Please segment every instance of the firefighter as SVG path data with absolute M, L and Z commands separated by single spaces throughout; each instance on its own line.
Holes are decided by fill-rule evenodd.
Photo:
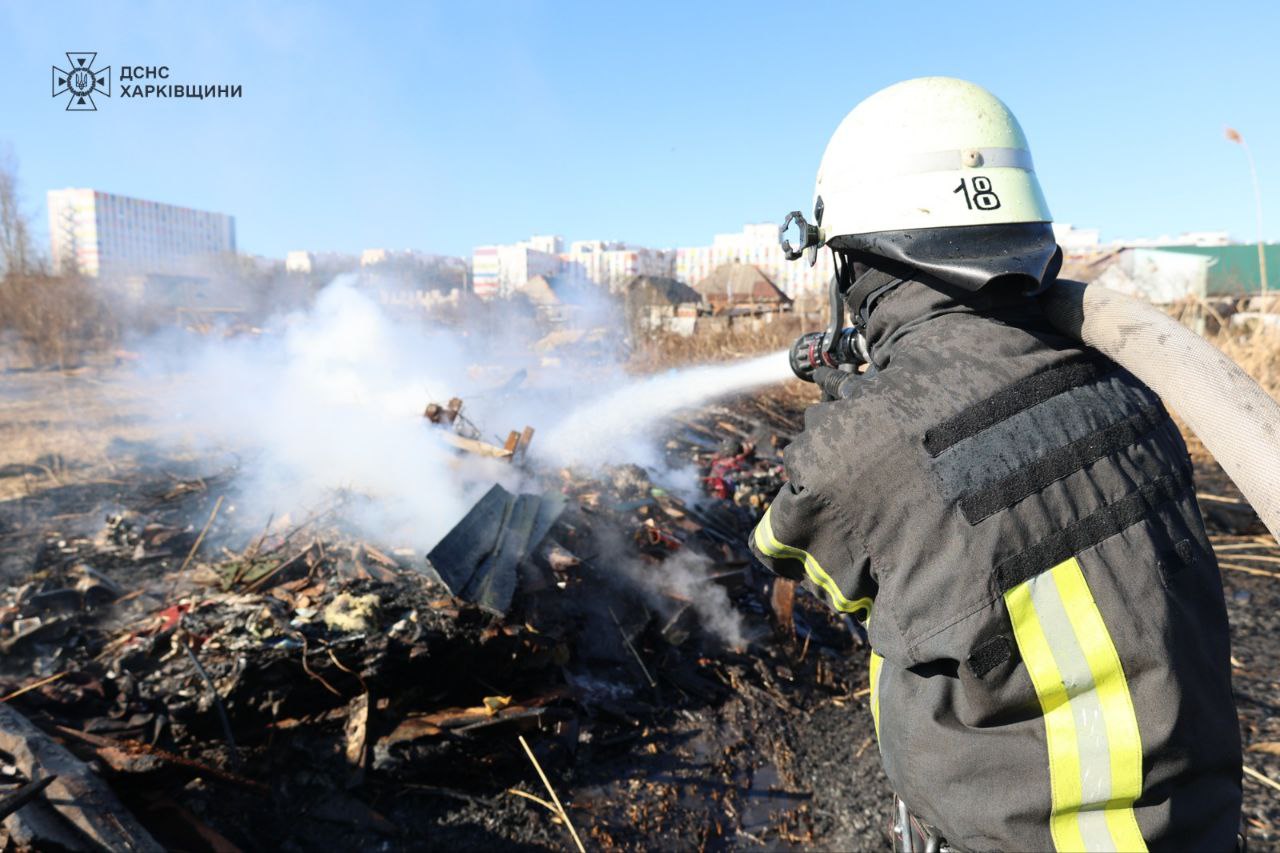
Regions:
M 826 149 L 817 179 L 811 252 L 823 244 L 834 253 L 837 289 L 852 319 L 865 372 L 821 365 L 814 374 L 826 401 L 807 410 L 804 431 L 785 452 L 788 479 L 751 536 L 753 551 L 775 573 L 799 581 L 836 610 L 866 620 L 871 643 L 870 704 L 883 765 L 896 794 L 895 841 L 901 849 L 1050 850 L 1236 849 L 1240 824 L 1242 758 L 1230 680 L 1228 625 L 1218 568 L 1196 504 L 1188 451 L 1158 396 L 1121 366 L 1054 329 L 1036 295 L 1053 284 L 1062 260 L 1025 136 L 1007 106 L 983 88 L 954 78 L 924 78 L 893 85 L 862 102 L 843 120 Z

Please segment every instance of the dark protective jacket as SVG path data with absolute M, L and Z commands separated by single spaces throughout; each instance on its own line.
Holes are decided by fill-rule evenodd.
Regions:
M 1230 681 L 1228 628 L 1218 568 L 1198 511 L 1185 444 L 1155 394 L 1116 364 L 1052 332 L 1034 300 L 1009 293 L 953 297 L 913 280 L 894 288 L 872 311 L 867 335 L 876 373 L 853 381 L 852 397 L 810 407 L 802 433 L 785 453 L 788 481 L 753 534 L 753 550 L 774 572 L 800 580 L 837 610 L 869 616 L 872 707 L 885 773 L 910 809 L 960 849 L 1052 850 L 1233 849 L 1241 815 L 1241 752 Z

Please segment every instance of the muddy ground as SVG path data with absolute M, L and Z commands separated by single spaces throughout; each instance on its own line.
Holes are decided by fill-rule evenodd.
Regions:
M 798 599 L 805 635 L 776 633 L 760 604 L 764 593 L 748 584 L 734 597 L 759 636 L 744 652 L 698 638 L 697 645 L 670 646 L 645 633 L 640 650 L 657 676 L 652 684 L 616 703 L 597 702 L 589 715 L 559 721 L 536 750 L 587 847 L 646 849 L 887 849 L 890 793 L 878 763 L 868 702 L 865 644 L 812 599 Z M 497 737 L 466 748 L 428 743 L 352 782 L 340 754 L 342 719 L 241 734 L 240 754 L 231 764 L 207 706 L 187 719 L 173 711 L 175 737 L 189 759 L 234 770 L 236 778 L 266 783 L 266 789 L 193 773 L 152 776 L 132 787 L 128 775 L 110 774 L 115 791 L 150 827 L 174 827 L 169 846 L 213 850 L 223 841 L 245 850 L 375 849 L 569 849 L 568 835 L 545 807 L 511 789 L 545 797 L 545 789 L 514 737 Z M 190 538 L 229 486 L 218 478 L 227 460 L 155 449 L 157 426 L 146 417 L 151 393 L 124 386 L 110 369 L 73 374 L 27 373 L 0 376 L 0 586 L 18 583 L 61 542 L 101 536 L 107 515 L 124 509 L 185 524 Z M 1237 497 L 1210 458 L 1196 454 L 1198 482 L 1221 563 L 1233 633 L 1233 671 L 1248 765 L 1263 778 L 1280 781 L 1280 551 L 1230 502 Z M 1251 849 L 1280 849 L 1280 790 L 1255 776 L 1244 779 Z M 366 672 L 394 707 L 397 692 L 420 693 L 423 674 L 466 680 L 463 669 L 423 669 L 412 661 L 372 664 Z M 153 583 L 177 566 L 184 547 L 168 559 L 101 567 L 124 590 Z M 427 609 L 439 590 L 400 583 L 370 587 L 403 608 Z M 441 642 L 480 637 L 485 620 L 464 610 L 461 622 L 439 626 Z M 12 687 L 47 673 L 17 669 L 15 659 L 0 665 L 0 680 Z M 33 692 L 13 702 L 35 716 L 60 705 Z M 772 402 L 794 424 L 802 399 L 793 390 Z M 119 607 L 121 621 L 161 604 L 141 597 Z M 190 842 L 192 825 L 208 829 L 204 847 Z M 157 778 L 169 793 L 156 798 Z

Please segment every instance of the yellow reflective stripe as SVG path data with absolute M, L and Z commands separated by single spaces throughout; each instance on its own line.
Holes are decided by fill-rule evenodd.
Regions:
M 1034 609 L 1028 584 L 1023 583 L 1008 591 L 1005 596 L 1017 644 L 1035 689 L 1045 722 L 1051 789 L 1050 828 L 1056 851 L 1085 850 L 1083 838 L 1075 818 L 1081 803 L 1081 781 L 1074 722 L 1069 705 L 1069 697 Z
M 1078 641 L 1087 659 L 1102 708 L 1110 751 L 1112 795 L 1106 810 L 1107 824 L 1117 848 L 1125 851 L 1146 849 L 1131 806 L 1142 790 L 1142 755 L 1141 740 L 1132 700 L 1118 655 L 1077 560 L 1073 558 L 1053 571 L 1054 579 Z
M 757 526 L 754 534 L 755 542 L 760 551 L 769 557 L 794 559 L 803 563 L 808 578 L 828 594 L 834 607 L 841 612 L 856 613 L 861 610 L 869 616 L 873 599 L 866 597 L 851 601 L 843 595 L 834 581 L 810 553 L 802 549 L 782 544 L 773 534 L 770 518 L 772 509 L 771 505 Z
M 1076 558 L 1072 558 L 1005 593 L 1005 598 L 1018 646 L 1034 686 L 1045 720 L 1051 789 L 1051 833 L 1057 850 L 1147 850 L 1131 806 L 1141 792 L 1142 750 L 1136 716 L 1119 657 Z
M 870 690 L 871 711 L 873 716 L 874 731 L 878 742 L 880 735 L 880 721 L 879 680 L 884 658 L 873 651 L 870 656 L 869 684 Z

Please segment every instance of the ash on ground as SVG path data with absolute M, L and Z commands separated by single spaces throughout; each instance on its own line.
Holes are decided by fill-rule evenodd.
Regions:
M 519 491 L 494 486 L 424 561 L 360 539 L 342 527 L 340 502 L 304 519 L 278 519 L 246 542 L 231 544 L 235 473 L 201 477 L 156 462 L 123 479 L 36 493 L 0 504 L 7 562 L 25 558 L 29 569 L 0 598 L 1 693 L 10 707 L 86 765 L 154 841 L 165 848 L 262 850 L 486 848 L 561 849 L 573 843 L 520 739 L 528 744 L 578 833 L 589 846 L 641 849 L 672 840 L 702 849 L 753 847 L 878 847 L 887 843 L 888 790 L 879 769 L 868 708 L 865 636 L 859 627 L 761 569 L 744 544 L 782 478 L 781 451 L 799 425 L 796 411 L 757 398 L 692 414 L 677 420 L 665 446 L 671 464 L 698 470 L 697 494 L 658 482 L 634 464 L 592 472 L 543 471 Z M 36 801 L 5 821 L 10 846 L 95 837 L 47 802 Z M 8 752 L 0 732 L 0 796 L 41 772 Z
M 859 626 L 762 570 L 745 547 L 747 536 L 783 480 L 780 451 L 801 426 L 795 398 L 759 396 L 677 418 L 665 444 L 669 465 L 697 469 L 696 490 L 672 488 L 637 466 L 539 472 L 520 489 L 491 488 L 426 560 L 363 540 L 344 527 L 341 500 L 305 518 L 276 519 L 246 541 L 232 536 L 235 472 L 200 477 L 195 467 L 157 459 L 98 481 L 41 489 L 0 503 L 0 559 L 15 580 L 0 596 L 0 743 L 0 798 L 46 773 L 39 756 L 60 756 L 67 789 L 16 810 L 2 825 L 8 849 L 94 849 L 122 824 L 139 844 L 186 850 L 439 849 L 572 849 L 565 816 L 588 847 L 626 849 L 888 849 L 890 795 L 879 765 L 868 704 L 866 638 Z M 1280 811 L 1268 781 L 1280 778 L 1280 688 L 1274 664 L 1280 607 L 1280 552 L 1209 460 L 1197 460 L 1203 505 L 1223 567 L 1234 636 L 1234 677 L 1246 746 L 1246 821 L 1255 847 L 1274 847 Z M 1 476 L 56 477 L 61 460 L 43 458 Z M 530 436 L 483 452 L 516 454 Z

